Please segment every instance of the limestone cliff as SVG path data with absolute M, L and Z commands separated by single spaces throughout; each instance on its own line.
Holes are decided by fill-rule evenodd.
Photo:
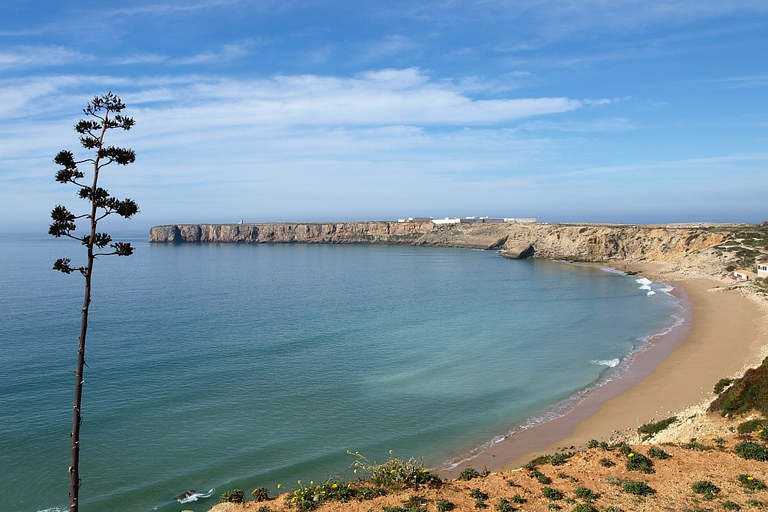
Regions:
M 156 226 L 150 230 L 150 243 L 256 243 L 403 244 L 502 250 L 507 258 L 541 258 L 588 262 L 632 261 L 653 261 L 694 270 L 710 275 L 718 273 L 733 260 L 717 246 L 727 239 L 727 230 L 698 227 L 672 227 L 542 224 L 511 224 L 507 223 L 436 225 L 431 222 L 346 222 L 340 223 L 206 224 Z

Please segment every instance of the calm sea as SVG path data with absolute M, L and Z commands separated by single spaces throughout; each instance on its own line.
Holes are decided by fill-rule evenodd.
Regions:
M 680 308 L 662 285 L 595 268 L 548 261 L 512 261 L 491 252 L 458 249 L 387 246 L 279 245 L 149 245 L 145 233 L 128 237 L 138 249 L 132 258 L 105 257 L 97 263 L 88 342 L 82 442 L 82 507 L 90 512 L 207 510 L 226 489 L 284 488 L 344 472 L 352 461 L 346 449 L 380 461 L 393 449 L 396 456 L 423 456 L 427 465 L 439 465 L 530 421 L 545 418 L 578 392 L 616 375 L 626 359 L 653 335 L 672 328 Z M 82 277 L 49 270 L 57 257 L 81 258 L 83 250 L 77 243 L 41 235 L 4 236 L 0 241 L 0 368 L 0 474 L 3 480 L 0 510 L 20 512 L 67 510 L 69 443 Z M 190 489 L 213 496 L 183 506 L 172 498 Z

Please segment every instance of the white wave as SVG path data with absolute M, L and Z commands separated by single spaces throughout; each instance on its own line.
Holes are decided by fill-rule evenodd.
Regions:
M 614 368 L 620 364 L 620 359 L 616 358 L 617 359 L 603 360 L 597 360 L 589 361 L 593 364 L 601 366 L 606 366 L 612 368 Z
M 656 294 L 656 292 L 652 290 L 651 290 L 647 292 L 647 296 L 651 296 Z
M 201 498 L 206 498 L 210 497 L 213 493 L 214 489 L 212 489 L 207 493 L 199 493 L 193 490 L 188 491 L 183 494 L 176 497 L 176 500 L 182 503 L 188 503 L 192 502 L 197 501 Z
M 641 290 L 651 290 L 651 284 L 653 284 L 654 283 L 650 280 L 646 278 L 640 278 L 635 280 L 635 282 L 641 285 L 639 288 Z
M 51 508 L 42 509 L 38 511 L 36 512 L 66 512 L 69 510 L 66 508 L 57 507 L 53 507 Z

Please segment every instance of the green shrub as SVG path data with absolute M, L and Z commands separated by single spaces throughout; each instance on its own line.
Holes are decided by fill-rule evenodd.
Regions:
M 438 512 L 449 512 L 455 509 L 455 504 L 445 499 L 439 499 L 436 503 L 436 507 Z
M 557 501 L 563 499 L 563 493 L 555 489 L 546 486 L 542 488 L 542 493 L 545 498 L 551 501 Z
M 527 502 L 527 500 L 520 496 L 522 495 L 518 494 L 515 494 L 511 499 L 513 503 L 519 504 L 523 504 Z
M 652 458 L 661 460 L 665 460 L 671 457 L 667 452 L 660 448 L 653 446 L 648 451 L 648 455 Z
M 424 469 L 423 459 L 411 457 L 407 460 L 391 457 L 382 464 L 372 462 L 358 452 L 346 452 L 356 458 L 353 464 L 355 473 L 360 470 L 368 473 L 371 483 L 383 487 L 400 489 L 410 487 L 416 487 L 423 485 L 434 487 L 439 487 L 443 481 L 436 475 Z
M 584 486 L 579 486 L 574 490 L 574 494 L 576 498 L 581 499 L 588 503 L 590 503 L 596 499 L 597 495 L 590 489 Z
M 622 455 L 627 456 L 628 454 L 633 452 L 632 448 L 626 443 L 622 442 L 612 445 L 612 449 L 617 449 Z
M 724 389 L 733 383 L 733 379 L 726 378 L 722 378 L 724 379 L 721 379 L 715 384 L 714 389 L 714 393 L 718 395 L 722 393 Z
M 529 468 L 528 474 L 531 478 L 535 478 L 539 483 L 543 485 L 547 485 L 551 483 L 551 478 L 548 477 L 536 468 Z
M 599 443 L 597 440 L 593 439 L 591 439 L 587 444 L 587 448 L 589 449 L 593 449 L 598 448 L 600 444 Z
M 270 508 L 265 506 L 262 506 L 257 509 L 257 512 L 272 512 Z
M 752 491 L 765 490 L 767 487 L 764 481 L 746 474 L 740 474 L 737 478 L 740 484 L 747 490 Z
M 644 482 L 638 481 L 625 481 L 622 485 L 622 490 L 627 493 L 640 496 L 648 496 L 654 494 L 656 491 Z
M 615 466 L 616 464 L 613 460 L 606 458 L 601 458 L 599 461 L 600 465 L 607 468 Z
M 768 449 L 763 445 L 750 441 L 744 441 L 738 443 L 734 448 L 734 452 L 740 457 L 749 460 L 753 460 L 764 461 L 768 460 Z
M 513 512 L 515 509 L 512 505 L 508 500 L 504 498 L 500 498 L 497 503 L 496 508 L 497 512 Z
M 589 503 L 583 503 L 578 505 L 572 510 L 575 512 L 598 512 L 596 508 L 594 507 Z
M 357 493 L 346 483 L 328 480 L 319 484 L 315 484 L 311 481 L 309 486 L 305 486 L 299 482 L 300 487 L 288 493 L 287 498 L 290 505 L 294 506 L 301 511 L 309 511 L 313 510 L 325 502 L 336 501 L 347 501 L 355 497 Z
M 220 503 L 244 503 L 245 499 L 245 496 L 243 491 L 239 489 L 233 489 L 235 490 L 230 490 L 223 493 L 220 498 Z
M 723 415 L 728 414 L 744 414 L 754 409 L 761 412 L 764 416 L 768 416 L 768 358 L 766 358 L 759 367 L 747 370 L 743 377 L 734 381 L 731 387 L 722 392 L 710 405 L 710 411 L 719 412 Z
M 565 464 L 567 460 L 571 458 L 575 454 L 571 453 L 556 453 L 558 454 L 551 455 L 549 459 L 549 463 L 554 466 L 559 466 Z
M 692 484 L 692 489 L 695 493 L 703 495 L 706 499 L 713 499 L 715 495 L 717 495 L 722 490 L 710 481 L 702 480 L 704 481 L 698 481 Z
M 673 416 L 673 417 L 668 418 L 655 422 L 646 423 L 638 428 L 638 431 L 645 440 L 664 430 L 677 421 L 677 417 Z
M 740 423 L 737 427 L 737 434 L 745 435 L 759 430 L 764 430 L 766 425 L 766 420 L 759 418 L 750 420 Z
M 251 493 L 255 501 L 258 502 L 265 501 L 269 499 L 269 490 L 263 487 L 259 487 L 254 489 Z
M 699 442 L 694 438 L 687 443 L 681 444 L 680 447 L 685 449 L 699 451 L 707 451 L 715 449 L 711 446 L 705 445 Z
M 479 472 L 472 467 L 468 467 L 461 471 L 458 478 L 464 481 L 468 481 L 472 479 L 477 478 L 481 476 Z
M 488 508 L 485 502 L 489 497 L 489 495 L 483 492 L 479 488 L 475 488 L 470 491 L 470 495 L 475 501 L 475 508 Z
M 729 500 L 726 500 L 721 503 L 722 507 L 727 510 L 740 510 L 741 506 L 734 502 Z
M 639 471 L 647 474 L 656 472 L 653 468 L 653 462 L 649 458 L 638 452 L 631 452 L 627 454 L 626 465 L 626 469 L 632 471 Z

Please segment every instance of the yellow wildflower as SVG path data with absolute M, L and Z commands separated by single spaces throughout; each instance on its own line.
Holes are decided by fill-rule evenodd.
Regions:
M 337 483 L 333 483 L 331 486 L 331 488 L 335 489 L 339 486 L 338 485 Z
M 754 477 L 750 476 L 746 479 L 751 480 L 753 480 L 753 478 Z
M 633 453 L 629 453 L 628 456 L 629 458 L 634 457 L 635 454 Z

